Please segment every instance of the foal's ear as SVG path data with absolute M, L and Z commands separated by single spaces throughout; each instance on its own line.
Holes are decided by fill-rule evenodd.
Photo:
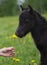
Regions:
M 22 5 L 20 5 L 20 8 L 23 12 L 24 9 Z
M 28 6 L 28 11 L 31 13 L 33 13 L 33 9 L 29 4 Z

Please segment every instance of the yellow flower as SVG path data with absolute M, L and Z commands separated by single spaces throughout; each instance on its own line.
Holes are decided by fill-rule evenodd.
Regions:
M 13 58 L 13 61 L 19 62 L 20 60 L 21 59 L 15 58 Z
M 11 58 L 15 61 L 17 59 L 15 58 Z
M 19 60 L 21 59 L 16 59 L 17 62 L 21 61 Z
M 12 38 L 16 39 L 17 37 L 17 35 L 12 35 Z
M 34 60 L 30 61 L 33 63 L 36 61 Z
M 34 65 L 37 65 L 37 63 L 34 63 Z

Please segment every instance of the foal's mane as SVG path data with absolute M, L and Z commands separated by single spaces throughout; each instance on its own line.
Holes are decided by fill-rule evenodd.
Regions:
M 47 29 L 47 21 L 44 17 L 40 15 L 41 14 L 36 11 L 35 12 L 37 16 L 38 15 L 41 20 L 41 24 L 42 22 L 43 26 L 41 26 L 42 28 Z
M 42 21 L 45 21 L 47 24 L 47 21 L 44 17 L 40 15 L 41 14 L 35 11 Z

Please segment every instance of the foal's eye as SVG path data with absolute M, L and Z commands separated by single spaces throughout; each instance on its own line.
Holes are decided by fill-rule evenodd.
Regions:
M 27 24 L 29 21 L 28 19 L 25 20 Z

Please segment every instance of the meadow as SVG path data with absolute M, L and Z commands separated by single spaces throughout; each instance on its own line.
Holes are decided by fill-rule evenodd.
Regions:
M 30 33 L 21 39 L 22 38 L 14 38 L 13 35 L 15 34 L 17 26 L 18 26 L 18 21 L 19 23 L 18 18 L 20 17 L 16 16 L 12 16 L 14 17 L 0 17 L 0 48 L 9 47 L 13 46 L 15 49 L 15 53 L 14 57 L 4 57 L 0 56 L 0 65 L 30 65 L 28 64 L 34 65 L 38 65 L 40 61 L 40 54 L 35 45 L 31 35 Z M 47 19 L 47 14 L 42 15 Z

